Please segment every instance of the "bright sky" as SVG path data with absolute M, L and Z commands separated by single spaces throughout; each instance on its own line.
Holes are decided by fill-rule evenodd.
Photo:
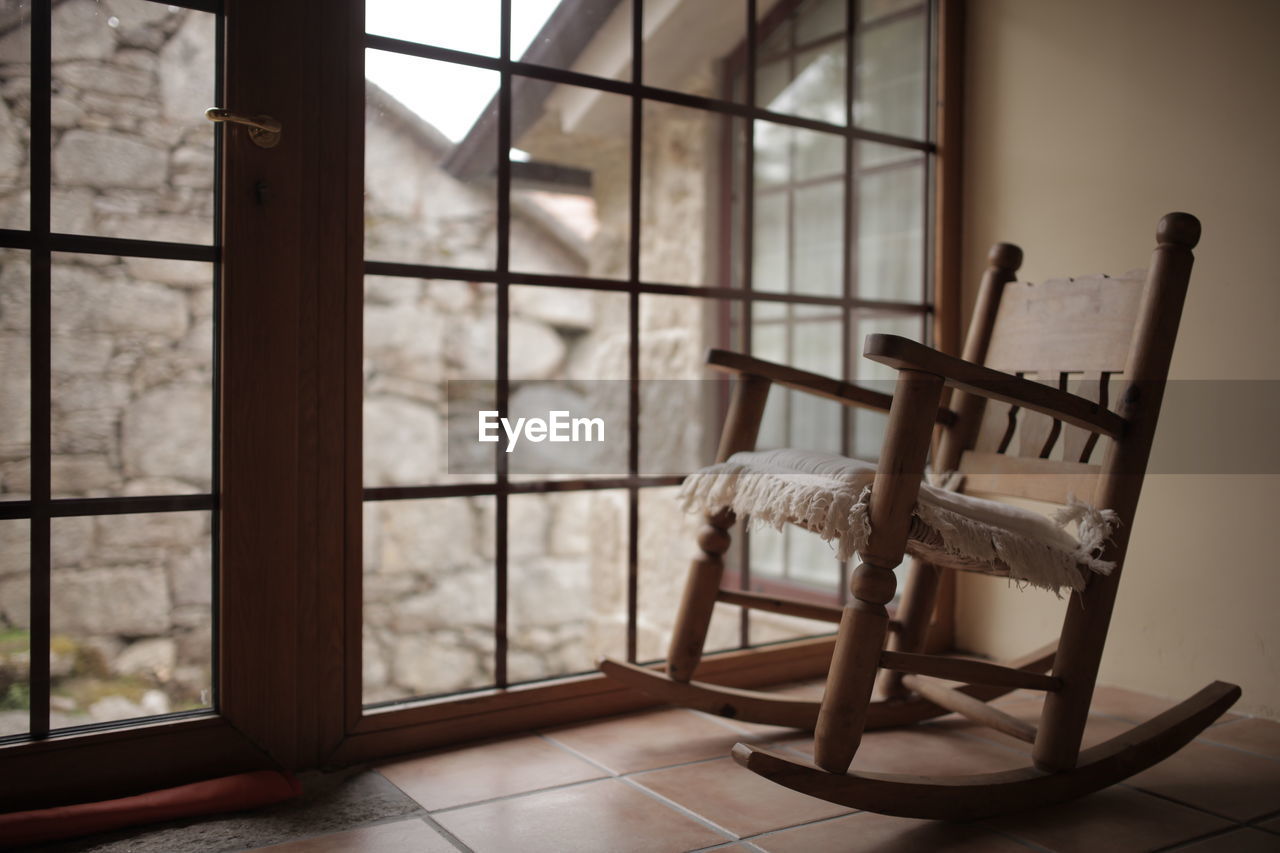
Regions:
M 366 53 L 366 77 L 423 117 L 454 142 L 460 141 L 496 92 L 500 80 L 497 72 L 368 49 Z M 366 0 L 366 29 L 369 33 L 496 57 L 500 49 L 500 0 Z M 519 58 L 560 0 L 512 0 L 512 57 Z

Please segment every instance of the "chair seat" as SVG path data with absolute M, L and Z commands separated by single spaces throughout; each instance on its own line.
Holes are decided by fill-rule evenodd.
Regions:
M 1084 589 L 1090 573 L 1109 573 L 1115 565 L 1097 558 L 1117 519 L 1111 510 L 1098 510 L 1074 498 L 1051 519 L 1026 509 L 958 493 L 958 476 L 951 476 L 950 488 L 923 484 L 917 498 L 907 552 L 937 565 L 1010 577 L 1014 581 L 1055 591 Z M 792 523 L 835 544 L 837 559 L 848 560 L 866 544 L 870 531 L 869 502 L 876 469 L 873 463 L 820 452 L 782 449 L 734 453 L 728 460 L 693 473 L 684 482 L 679 496 L 687 511 L 715 512 L 727 508 L 756 522 L 779 528 Z M 1066 527 L 1074 521 L 1074 534 Z

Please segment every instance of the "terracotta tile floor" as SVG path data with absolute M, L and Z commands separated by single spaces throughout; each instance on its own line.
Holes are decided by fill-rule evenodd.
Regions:
M 1215 851 L 1280 851 L 1280 723 L 1234 715 L 1213 726 L 1185 750 L 1123 784 L 1059 807 L 973 823 L 929 822 L 857 812 L 776 787 L 737 766 L 726 754 L 737 740 L 751 740 L 804 756 L 812 740 L 789 730 L 742 724 L 682 709 L 663 709 L 564 727 L 392 761 L 353 775 L 355 799 L 401 798 L 363 826 L 306 830 L 274 836 L 275 846 L 242 843 L 189 848 L 175 846 L 175 836 L 144 834 L 83 850 L 268 850 L 292 853 L 476 851 L 480 853 L 612 853 L 616 851 L 890 851 L 1085 851 L 1089 853 L 1160 850 Z M 867 734 L 855 763 L 859 768 L 947 774 L 1001 770 L 1026 764 L 1028 745 L 952 716 L 908 729 Z M 1086 740 L 1104 740 L 1172 704 L 1128 690 L 1099 689 Z M 1000 701 L 1008 712 L 1034 720 L 1039 703 L 1018 692 Z

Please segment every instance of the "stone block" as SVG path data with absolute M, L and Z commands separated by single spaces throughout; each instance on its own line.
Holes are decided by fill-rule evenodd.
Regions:
M 85 564 L 91 554 L 95 554 L 96 542 L 95 521 L 94 517 L 78 516 L 52 519 L 51 524 L 52 552 L 52 564 L 55 569 L 75 567 Z
M 368 305 L 364 314 L 364 339 L 365 353 L 374 374 L 387 374 L 427 382 L 438 382 L 442 372 L 441 366 L 444 331 L 447 320 L 440 312 L 425 304 L 401 304 L 394 306 Z
M 575 330 L 584 330 L 592 327 L 596 319 L 595 302 L 596 294 L 588 291 L 564 288 L 521 286 L 512 289 L 510 299 L 512 314 L 544 322 L 554 327 Z
M 114 230 L 122 234 L 126 233 L 130 236 L 146 235 L 147 239 L 165 242 L 190 243 L 200 245 L 209 245 L 213 240 L 212 215 L 202 216 L 153 215 L 129 215 L 124 217 L 116 216 L 104 216 L 102 226 L 104 230 Z
M 146 100 L 153 97 L 155 84 L 154 75 L 148 70 L 129 66 L 117 61 L 81 61 L 61 61 L 54 65 L 54 79 L 58 84 L 67 85 L 82 91 L 109 94 L 116 102 L 126 99 L 145 109 L 150 107 Z
M 161 102 L 165 115 L 176 121 L 190 121 L 192 116 L 199 116 L 208 105 L 214 104 L 215 88 L 215 17 L 209 14 L 189 13 L 176 32 L 161 49 L 158 73 L 161 84 Z
M 477 564 L 476 517 L 467 499 L 436 499 L 429 500 L 396 502 L 383 508 L 377 535 L 380 547 L 376 561 L 377 570 L 382 573 L 411 573 L 434 579 Z
M 0 455 L 9 459 L 29 452 L 30 397 L 29 344 L 26 335 L 0 334 Z
M 432 694 L 448 692 L 484 683 L 484 668 L 476 651 L 449 642 L 447 637 L 437 634 L 401 636 L 395 642 L 393 657 L 393 677 L 396 683 L 416 694 Z
M 127 477 L 164 477 L 178 479 L 189 483 L 201 490 L 208 489 L 211 475 L 212 435 L 212 398 L 209 388 L 196 385 L 173 385 L 157 387 L 144 393 L 127 407 L 122 418 L 121 441 L 124 471 Z
M 119 470 L 105 454 L 85 454 L 83 455 L 55 455 L 50 459 L 51 480 L 55 492 L 65 494 L 97 495 L 118 493 L 122 482 Z
M 130 278 L 142 281 L 153 282 L 185 288 L 212 290 L 213 272 L 209 263 L 156 258 L 125 258 L 125 266 Z
M 55 632 L 76 635 L 115 635 L 129 637 L 145 637 L 163 634 L 169 630 L 171 601 L 162 569 L 143 567 L 112 567 L 98 569 L 53 571 L 52 622 Z
M 525 318 L 512 317 L 508 325 L 509 339 L 508 353 L 509 375 L 512 380 L 528 380 L 554 378 L 566 354 L 565 341 L 547 324 Z M 459 364 L 459 375 L 455 378 L 468 379 L 485 379 L 495 376 L 495 355 L 496 339 L 493 325 L 488 323 L 470 323 L 450 330 L 448 348 Z
M 184 146 L 173 152 L 171 159 L 171 179 L 175 186 L 195 188 L 209 188 L 213 187 L 214 171 L 214 153 L 211 146 L 205 147 Z
M 68 0 L 54 6 L 52 13 L 53 57 L 55 61 L 82 59 L 106 59 L 114 53 L 118 40 L 116 30 L 108 25 L 109 15 L 102 5 L 92 0 Z
M 0 577 L 0 623 L 20 629 L 30 628 L 30 586 L 26 574 L 19 576 Z
M 29 25 L 17 26 L 0 36 L 0 66 L 7 65 L 11 68 L 5 68 L 6 76 L 15 72 L 29 75 L 31 34 Z
M 188 315 L 187 301 L 180 292 L 165 286 L 148 282 L 116 282 L 101 295 L 91 295 L 91 300 L 96 301 L 101 310 L 97 316 L 96 327 L 114 332 L 145 332 L 176 340 L 187 332 Z
M 67 334 L 56 334 L 51 345 L 51 368 L 56 381 L 75 376 L 88 376 L 100 379 L 112 356 L 115 343 L 111 335 L 104 333 L 91 333 L 82 330 L 73 335 Z M 117 403 L 124 403 L 123 397 Z
M 545 558 L 522 561 L 512 567 L 509 604 L 511 624 L 522 626 L 553 626 L 585 620 L 591 617 L 590 602 L 591 572 L 585 559 L 557 559 Z
M 177 662 L 177 645 L 173 639 L 165 637 L 156 637 L 136 641 L 128 645 L 114 660 L 113 665 L 116 672 L 123 675 L 141 676 L 159 681 L 166 681 L 171 677 Z
M 168 548 L 177 551 L 186 551 L 200 547 L 207 548 L 208 513 L 204 511 L 190 511 L 102 516 L 96 517 L 96 537 L 100 548 L 114 548 L 124 550 L 159 548 Z
M 73 129 L 65 132 L 54 150 L 52 159 L 54 180 L 59 187 L 93 187 L 97 188 L 128 187 L 158 188 L 164 185 L 166 178 L 166 152 L 144 140 L 116 133 Z
M 66 233 L 98 233 L 94 209 L 95 193 L 89 189 L 70 189 L 58 186 L 51 189 L 51 212 L 53 228 Z
M 0 186 L 11 186 L 19 182 L 26 183 L 26 177 L 23 171 L 26 164 L 26 147 L 19 133 L 19 127 L 4 100 L 0 98 Z
M 445 465 L 445 443 L 440 417 L 435 409 L 410 400 L 393 397 L 377 397 L 364 400 L 364 485 L 369 486 L 398 485 L 429 482 Z
M 170 590 L 175 605 L 198 605 L 209 606 L 212 602 L 213 577 L 210 546 L 206 543 L 201 543 L 174 556 L 169 562 L 168 566 Z

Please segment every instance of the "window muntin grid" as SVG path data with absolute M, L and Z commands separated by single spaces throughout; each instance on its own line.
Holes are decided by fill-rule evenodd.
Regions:
M 3 18 L 6 48 L 26 51 L 26 61 L 5 66 L 14 82 L 25 73 L 29 88 L 9 87 L 21 96 L 23 179 L 12 183 L 29 197 L 5 199 L 6 217 L 0 240 L 8 261 L 21 252 L 28 270 L 21 283 L 6 279 L 5 295 L 18 294 L 26 309 L 28 453 L 22 480 L 4 479 L 0 518 L 10 536 L 25 527 L 27 636 L 26 725 L 0 732 L 0 739 L 44 738 L 52 731 L 85 731 L 135 718 L 206 712 L 216 707 L 214 581 L 218 519 L 217 366 L 219 286 L 218 138 L 200 114 L 220 92 L 223 16 L 218 0 L 126 0 L 106 7 L 35 0 Z M 196 405 L 194 465 L 178 449 L 168 461 L 182 468 L 175 477 L 128 476 L 125 483 L 95 463 L 74 474 L 85 449 L 123 427 L 101 408 L 111 408 L 110 390 L 73 376 L 95 359 L 74 357 L 77 346 L 120 364 L 119 355 L 94 346 L 106 332 L 137 346 L 131 363 L 160 390 L 179 350 L 194 347 L 196 364 L 186 363 Z M 104 605 L 103 592 L 125 589 L 147 596 L 153 607 L 131 609 L 129 618 L 153 618 L 119 650 L 99 635 L 113 627 L 95 623 L 91 611 Z M 182 651 L 171 664 L 168 644 L 189 642 L 206 671 L 194 674 L 189 697 L 174 700 L 157 694 L 176 684 Z M 136 47 L 186 40 L 169 60 L 185 63 L 187 89 L 166 89 L 160 61 Z M 54 708 L 51 693 L 66 688 L 69 673 L 85 698 L 139 699 L 67 717 L 64 696 Z M 131 313 L 119 302 L 92 308 L 104 274 L 135 297 Z M 97 196 L 84 190 L 96 174 L 85 165 L 104 160 L 122 165 Z M 59 299 L 67 266 L 100 271 L 80 276 L 81 298 Z M 156 530 L 182 528 L 189 548 L 157 549 Z M 55 433 L 55 407 L 66 401 L 60 423 L 76 425 L 71 449 Z M 178 413 L 175 401 L 154 400 L 148 417 L 158 420 Z M 86 550 L 82 527 L 88 525 L 115 542 Z M 104 458 L 128 468 L 119 449 L 107 446 Z M 78 126 L 77 110 L 102 117 Z M 174 183 L 155 184 L 157 165 Z M 130 331 L 135 322 L 167 326 Z M 12 605 L 13 584 L 5 584 L 6 605 Z M 91 329 L 67 323 L 74 314 Z M 158 639 L 147 651 L 136 645 Z M 126 691 L 120 679 L 135 679 Z
M 929 239 L 921 240 L 918 298 L 869 298 L 858 291 L 857 252 L 846 235 L 859 233 L 855 187 L 873 168 L 892 169 L 894 164 L 859 168 L 859 147 L 871 144 L 896 153 L 927 178 L 918 185 L 921 228 L 927 228 L 931 141 L 877 132 L 853 123 L 854 101 L 846 97 L 842 115 L 814 107 L 809 86 L 772 106 L 751 106 L 758 83 L 755 75 L 741 75 L 722 96 L 650 85 L 644 66 L 654 55 L 643 40 L 645 2 L 630 10 L 629 54 L 641 58 L 625 77 L 576 68 L 569 62 L 541 64 L 537 56 L 513 57 L 507 35 L 496 57 L 417 43 L 383 32 L 366 34 L 365 48 L 497 72 L 500 82 L 498 94 L 450 158 L 459 175 L 474 178 L 487 172 L 497 192 L 494 266 L 405 261 L 398 257 L 366 255 L 365 275 L 482 283 L 495 288 L 494 310 L 497 333 L 492 371 L 499 409 L 504 409 L 511 389 L 512 290 L 558 287 L 616 295 L 627 302 L 626 370 L 632 384 L 642 378 L 643 301 L 653 297 L 681 297 L 702 303 L 734 348 L 747 348 L 769 322 L 756 323 L 752 313 L 774 305 L 790 318 L 803 313 L 838 329 L 834 372 L 848 376 L 856 367 L 854 332 L 870 327 L 851 316 L 856 310 L 917 324 L 922 333 L 932 309 L 925 274 Z M 540 165 L 493 154 L 508 151 L 531 123 L 526 99 L 556 88 L 598 92 L 629 104 L 624 240 L 612 264 L 564 274 L 538 272 L 513 261 L 514 196 Z M 484 686 L 501 688 L 528 680 L 508 670 L 511 636 L 513 497 L 543 493 L 626 495 L 623 528 L 626 571 L 624 644 L 629 660 L 651 658 L 654 646 L 640 602 L 649 600 L 640 571 L 644 505 L 652 506 L 649 497 L 678 483 L 680 476 L 646 476 L 640 464 L 639 389 L 631 401 L 630 472 L 626 477 L 533 480 L 510 478 L 498 454 L 492 483 L 365 485 L 366 502 L 487 496 L 493 499 L 493 680 Z M 720 220 L 720 248 L 709 247 L 706 256 L 717 256 L 712 272 L 664 273 L 643 219 L 647 178 L 645 139 L 654 111 L 684 111 L 723 125 L 727 157 L 721 157 L 718 195 L 708 206 Z M 757 41 L 769 41 L 769 60 L 804 70 L 826 56 L 839 63 L 847 91 L 855 91 L 856 65 L 845 61 L 855 40 L 885 21 L 909 15 L 931 22 L 932 4 L 918 3 L 875 20 L 857 4 L 807 4 L 820 10 L 824 19 L 809 27 L 793 27 L 789 18 L 806 4 L 781 2 L 768 14 L 760 14 L 755 1 L 741 4 L 748 38 L 726 61 L 757 67 Z M 760 261 L 752 225 L 763 198 L 780 197 L 789 216 L 807 193 L 820 199 L 807 205 L 814 222 L 832 223 L 822 213 L 837 207 L 841 224 L 824 242 L 839 251 L 830 283 L 808 292 L 793 273 L 807 268 L 789 245 L 784 287 L 763 290 L 753 271 Z M 755 129 L 764 125 L 819 141 L 816 158 L 795 158 L 783 179 L 770 187 L 757 184 Z M 851 414 L 836 415 L 842 450 L 855 444 Z M 741 542 L 739 580 L 750 585 L 749 546 Z M 831 17 L 859 21 L 857 31 L 832 32 Z M 379 697 L 366 694 L 365 700 L 385 705 L 425 694 Z M 555 177 L 572 184 L 588 169 L 571 169 Z M 745 612 L 737 640 L 744 645 L 749 637 Z M 510 3 L 503 3 L 504 32 L 509 32 Z M 927 90 L 918 112 L 928 115 Z

